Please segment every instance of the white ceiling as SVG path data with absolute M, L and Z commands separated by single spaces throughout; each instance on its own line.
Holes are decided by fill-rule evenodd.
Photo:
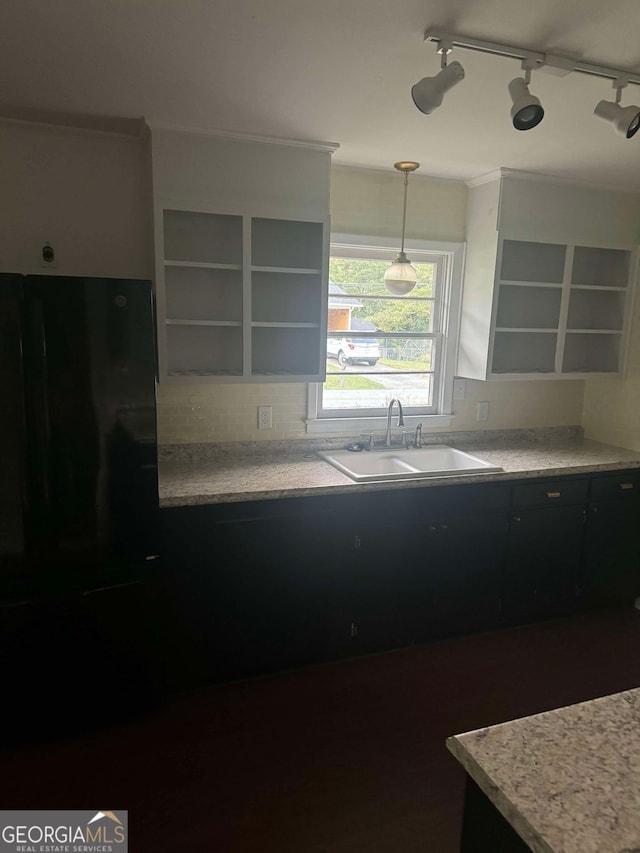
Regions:
M 545 106 L 545 121 L 529 132 L 516 132 L 510 124 L 507 83 L 521 72 L 517 61 L 456 49 L 453 56 L 464 65 L 467 78 L 446 96 L 444 104 L 430 116 L 422 115 L 411 102 L 410 89 L 415 82 L 440 70 L 435 46 L 422 41 L 425 30 L 434 28 L 538 51 L 570 55 L 585 61 L 640 73 L 640 2 L 636 0 L 394 0 L 2 0 L 0 19 L 0 114 L 26 118 L 110 116 L 128 119 L 140 118 L 179 126 L 338 142 L 334 163 L 388 169 L 400 158 L 421 161 L 421 173 L 466 180 L 504 166 L 640 190 L 640 133 L 631 141 L 615 134 L 609 125 L 592 115 L 598 99 L 614 99 L 609 81 L 576 73 L 560 79 L 536 71 L 531 88 Z M 640 103 L 640 86 L 630 85 L 623 93 L 623 104 Z

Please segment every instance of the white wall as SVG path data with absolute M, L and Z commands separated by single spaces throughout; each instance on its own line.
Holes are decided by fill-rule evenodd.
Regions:
M 333 232 L 394 237 L 401 238 L 403 191 L 403 176 L 398 172 L 383 171 L 345 167 L 333 167 L 331 185 L 331 224 Z M 463 242 L 465 238 L 467 188 L 463 182 L 433 178 L 416 171 L 409 178 L 406 233 L 409 238 L 436 240 L 446 242 Z
M 0 121 L 0 270 L 4 272 L 146 278 L 152 277 L 152 256 L 149 226 L 149 181 L 147 145 L 136 139 L 88 131 L 79 131 L 18 122 Z M 41 247 L 47 241 L 56 249 L 57 265 L 56 269 L 43 269 L 39 262 Z
M 636 294 L 635 307 L 630 334 L 630 343 L 626 376 L 622 378 L 595 377 L 587 381 L 584 408 L 583 423 L 586 437 L 613 445 L 640 450 L 640 295 Z

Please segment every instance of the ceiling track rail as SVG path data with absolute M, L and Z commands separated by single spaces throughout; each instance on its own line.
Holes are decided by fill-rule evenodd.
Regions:
M 582 61 L 573 57 L 557 54 L 533 51 L 506 44 L 478 39 L 434 30 L 427 30 L 423 40 L 435 43 L 443 50 L 449 51 L 454 47 L 493 55 L 530 63 L 532 67 L 537 67 L 562 76 L 575 72 L 615 81 L 640 85 L 640 72 L 637 73 Z

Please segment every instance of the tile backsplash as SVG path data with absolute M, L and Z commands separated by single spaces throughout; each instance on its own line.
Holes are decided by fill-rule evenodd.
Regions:
M 294 439 L 312 439 L 306 432 L 307 386 L 302 383 L 253 384 L 163 385 L 157 388 L 158 435 L 159 445 L 288 441 Z M 519 429 L 570 426 L 581 423 L 584 381 L 510 382 L 506 381 L 482 382 L 467 380 L 466 400 L 454 401 L 454 418 L 451 428 L 445 431 Z M 273 415 L 272 429 L 258 430 L 257 408 L 261 405 L 271 405 Z M 489 402 L 489 421 L 479 423 L 476 419 L 477 401 Z M 348 435 L 360 433 L 357 429 L 343 434 Z
M 306 415 L 306 385 L 298 383 L 274 383 L 270 384 L 216 385 L 157 386 L 158 438 L 160 444 L 181 444 L 240 441 L 269 441 L 304 437 L 305 433 L 303 419 Z M 273 410 L 273 428 L 268 430 L 257 430 L 257 407 L 261 405 L 271 405 Z

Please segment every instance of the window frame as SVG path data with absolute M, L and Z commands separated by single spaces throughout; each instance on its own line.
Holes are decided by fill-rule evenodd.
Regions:
M 449 427 L 452 421 L 453 383 L 456 366 L 459 336 L 462 284 L 466 243 L 405 239 L 405 249 L 411 260 L 411 252 L 440 256 L 444 261 L 438 273 L 441 293 L 436 292 L 435 304 L 440 316 L 440 329 L 426 337 L 440 338 L 441 346 L 436 346 L 436 355 L 440 370 L 434 376 L 434 406 L 408 410 L 405 414 L 405 423 L 411 427 L 421 421 L 426 428 Z M 307 433 L 315 433 L 380 429 L 386 427 L 386 412 L 358 414 L 356 410 L 321 410 L 322 383 L 309 383 L 307 397 L 307 417 L 305 421 Z M 388 260 L 390 264 L 398 253 L 397 239 L 351 234 L 331 234 L 330 256 Z M 415 262 L 429 262 L 416 256 Z

